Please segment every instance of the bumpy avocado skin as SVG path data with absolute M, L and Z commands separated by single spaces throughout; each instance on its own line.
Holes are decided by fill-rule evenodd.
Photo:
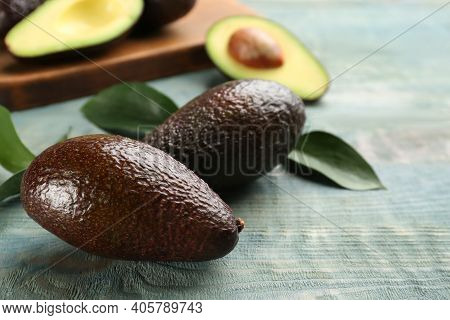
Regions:
M 0 2 L 0 37 L 4 37 L 11 28 L 34 10 L 46 0 L 4 0 Z
M 196 3 L 196 0 L 145 0 L 145 7 L 144 12 L 138 25 L 138 31 L 150 31 L 161 27 L 177 20 L 188 14 L 192 10 Z
M 173 261 L 202 261 L 220 258 L 230 252 L 238 242 L 238 233 L 242 226 L 241 220 L 235 219 L 230 208 L 199 178 L 183 165 L 161 151 L 143 143 L 116 136 L 95 135 L 71 139 L 49 148 L 34 160 L 23 177 L 21 196 L 25 210 L 40 225 L 68 243 L 90 253 L 106 257 L 129 260 Z
M 287 88 L 275 82 L 262 80 L 240 80 L 229 82 L 214 88 L 196 98 L 170 117 L 160 126 L 144 138 L 145 142 L 170 154 L 176 159 L 185 164 L 195 172 L 215 190 L 220 191 L 233 188 L 249 182 L 270 171 L 287 157 L 300 135 L 305 121 L 305 109 L 302 100 Z

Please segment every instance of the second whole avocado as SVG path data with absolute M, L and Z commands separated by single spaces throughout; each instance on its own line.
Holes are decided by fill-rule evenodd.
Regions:
M 196 3 L 196 0 L 145 0 L 145 8 L 142 16 L 139 22 L 138 27 L 139 31 L 146 31 L 156 29 L 175 21 L 185 16 L 192 10 Z
M 284 85 L 271 81 L 250 79 L 246 80 L 231 81 L 213 88 L 193 100 L 171 116 L 160 126 L 144 138 L 145 142 L 168 153 L 194 171 L 216 191 L 220 191 L 233 188 L 249 182 L 272 170 L 277 165 L 283 162 L 296 143 L 302 131 L 305 121 L 305 109 L 302 100 Z

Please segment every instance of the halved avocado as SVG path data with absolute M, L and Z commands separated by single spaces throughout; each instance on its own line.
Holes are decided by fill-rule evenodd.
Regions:
M 5 39 L 6 46 L 13 55 L 19 58 L 38 58 L 57 55 L 66 52 L 77 50 L 91 49 L 111 42 L 123 36 L 134 26 L 139 19 L 144 9 L 144 0 L 48 0 L 9 31 Z
M 324 67 L 304 45 L 290 32 L 275 22 L 257 16 L 232 16 L 219 21 L 210 28 L 207 35 L 206 47 L 209 57 L 221 71 L 231 78 L 236 79 L 255 78 L 276 81 L 288 87 L 306 101 L 316 101 L 328 90 L 329 77 Z

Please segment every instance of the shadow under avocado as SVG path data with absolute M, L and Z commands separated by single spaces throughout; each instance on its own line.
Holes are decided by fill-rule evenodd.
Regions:
M 15 205 L 21 205 L 20 195 L 16 195 L 9 197 L 2 201 L 0 201 L 0 211 L 4 208 L 6 208 Z
M 23 252 L 17 253 L 15 259 L 23 265 L 29 266 L 35 269 L 37 273 L 47 269 L 53 273 L 61 274 L 70 273 L 79 273 L 96 271 L 100 271 L 112 265 L 120 264 L 143 265 L 151 268 L 151 265 L 163 267 L 172 270 L 201 270 L 205 271 L 209 269 L 211 265 L 215 261 L 197 262 L 169 262 L 147 261 L 140 261 L 113 259 L 95 255 L 88 253 L 74 247 L 55 237 L 55 239 L 46 241 L 46 246 L 42 246 L 42 243 L 37 243 L 39 250 L 34 245 Z
M 283 166 L 287 171 L 298 176 L 308 180 L 319 184 L 337 188 L 345 189 L 319 172 L 312 169 L 299 164 L 289 159 Z
M 215 72 L 214 72 L 206 79 L 205 84 L 207 88 L 212 88 L 224 83 L 233 80 L 227 76 L 219 70 L 215 68 Z
M 45 241 L 45 245 L 41 242 L 36 243 L 36 246 L 31 246 L 24 251 L 16 253 L 15 260 L 23 266 L 30 268 L 35 275 L 47 273 L 47 275 L 52 274 L 78 274 L 99 271 L 105 269 L 114 262 L 114 260 L 91 255 L 75 248 L 55 238 L 54 240 Z
M 254 184 L 256 180 L 253 180 L 238 187 L 228 190 L 216 191 L 219 195 L 226 203 L 231 205 L 232 207 L 232 204 L 243 200 L 249 195 L 252 190 L 253 189 L 252 184 Z
M 163 28 L 157 29 L 150 29 L 136 28 L 131 32 L 129 33 L 128 37 L 131 39 L 144 41 L 148 41 L 149 38 L 167 37 L 173 33 L 173 32 L 174 31 Z
M 22 269 L 27 269 L 28 276 L 23 279 L 24 284 L 47 288 L 55 281 L 59 282 L 63 287 L 71 287 L 77 277 L 77 283 L 82 285 L 79 289 L 85 297 L 97 294 L 89 289 L 89 284 L 100 276 L 111 290 L 119 290 L 114 293 L 114 297 L 129 294 L 129 285 L 136 285 L 140 287 L 173 289 L 183 287 L 195 287 L 202 284 L 208 278 L 215 278 L 219 272 L 216 261 L 200 262 L 160 262 L 116 260 L 97 256 L 81 251 L 75 251 L 75 248 L 62 242 L 57 244 L 56 240 L 49 242 L 51 246 L 44 250 L 30 249 L 20 253 L 11 258 L 15 259 Z M 32 285 L 30 281 L 38 281 Z
M 304 103 L 306 107 L 313 107 L 317 108 L 322 106 L 323 105 L 322 102 L 321 104 L 322 100 L 320 97 L 319 99 L 313 100 L 303 100 Z
M 5 221 L 7 221 L 13 216 L 17 213 L 18 210 L 21 210 L 21 203 L 20 198 L 17 194 L 17 196 L 10 197 L 2 201 L 0 201 L 0 216 L 2 220 L 0 222 L 0 231 L 4 236 L 9 224 L 5 223 Z

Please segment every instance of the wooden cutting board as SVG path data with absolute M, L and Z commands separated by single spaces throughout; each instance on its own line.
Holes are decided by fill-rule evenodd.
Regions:
M 17 61 L 4 51 L 0 51 L 0 103 L 12 110 L 20 110 L 83 96 L 95 93 L 104 88 L 122 81 L 144 81 L 185 72 L 203 69 L 212 65 L 204 49 L 205 34 L 209 27 L 216 21 L 227 16 L 239 14 L 252 14 L 250 9 L 234 0 L 199 0 L 196 6 L 188 16 L 166 27 L 157 33 L 150 36 L 140 37 L 129 37 L 121 43 L 98 55 L 88 56 L 89 60 L 82 58 L 66 62 L 35 65 L 24 64 Z

